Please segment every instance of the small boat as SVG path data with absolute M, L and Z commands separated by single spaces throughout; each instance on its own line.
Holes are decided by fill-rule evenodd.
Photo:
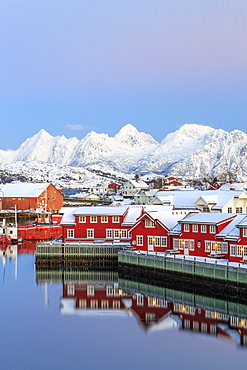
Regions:
M 2 244 L 6 244 L 15 243 L 18 241 L 18 237 L 17 226 L 12 224 L 10 224 L 6 225 L 6 223 L 5 218 L 2 223 L 2 226 L 0 226 L 0 243 Z

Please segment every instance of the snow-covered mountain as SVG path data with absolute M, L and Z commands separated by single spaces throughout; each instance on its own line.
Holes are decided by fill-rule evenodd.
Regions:
M 53 137 L 43 129 L 35 135 L 28 139 L 15 151 L 6 151 L 0 150 L 0 163 L 12 166 L 16 163 L 31 162 L 53 164 L 78 168 L 99 170 L 109 173 L 129 174 L 134 172 L 140 174 L 153 173 L 189 177 L 198 177 L 208 174 L 216 176 L 224 172 L 234 172 L 239 178 L 247 177 L 247 135 L 243 132 L 236 130 L 230 132 L 201 125 L 191 124 L 184 125 L 178 130 L 169 134 L 159 143 L 151 136 L 139 131 L 133 126 L 129 124 L 121 129 L 114 137 L 109 137 L 106 133 L 99 134 L 93 131 L 89 133 L 80 141 L 76 137 L 68 139 L 63 136 Z

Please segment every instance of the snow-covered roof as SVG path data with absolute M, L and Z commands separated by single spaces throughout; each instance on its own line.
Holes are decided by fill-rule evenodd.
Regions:
M 63 225 L 74 225 L 75 223 L 75 218 L 74 213 L 76 209 L 76 207 L 62 207 L 60 211 L 60 213 L 63 213 L 63 216 L 60 224 Z
M 146 196 L 151 197 L 155 196 L 155 195 L 158 191 L 158 189 L 151 189 L 149 190 L 145 190 L 145 194 Z M 133 196 L 136 197 L 141 196 L 143 191 L 143 189 L 141 189 Z
M 206 204 L 216 204 L 218 200 L 218 197 L 220 197 L 216 194 L 207 194 L 207 192 L 204 193 L 206 194 L 201 195 L 197 201 L 195 202 L 197 205 Z
M 247 184 L 246 182 L 243 182 L 239 183 L 229 183 L 223 184 L 220 188 L 220 190 L 228 190 L 232 189 L 237 190 L 243 190 L 247 188 Z
M 230 239 L 238 239 L 240 236 L 240 229 L 236 226 L 246 219 L 246 215 L 241 214 L 243 215 L 238 214 L 229 224 L 216 235 L 216 237 Z
M 74 214 L 75 216 L 79 216 L 83 215 L 85 216 L 90 215 L 107 215 L 112 216 L 110 215 L 122 216 L 125 212 L 128 207 L 126 206 L 115 206 L 117 207 L 111 206 L 97 206 L 95 207 L 79 207 L 75 210 Z
M 142 210 L 142 206 L 130 206 L 128 209 L 128 211 L 123 221 L 122 226 L 130 226 L 134 225 L 137 219 L 141 214 Z
M 200 191 L 183 191 L 185 190 L 171 191 L 167 190 L 167 191 L 162 190 L 156 193 L 156 197 L 160 200 L 162 204 L 168 204 L 173 205 L 174 208 L 181 209 L 197 209 L 197 206 L 195 205 L 195 201 L 200 195 Z
M 211 208 L 214 210 L 220 210 L 230 202 L 234 198 L 240 198 L 245 192 L 241 190 L 228 191 L 218 190 L 210 190 L 206 191 L 194 190 L 186 191 L 182 190 L 178 191 L 172 191 L 166 190 L 168 191 L 161 190 L 156 193 L 156 197 L 161 203 L 166 204 L 171 204 L 176 209 L 197 209 L 196 202 L 203 198 L 205 200 L 205 204 L 214 203 L 215 205 Z
M 129 180 L 130 183 L 136 188 L 149 188 L 148 183 L 147 185 L 144 181 L 140 180 L 137 181 L 133 180 Z
M 247 227 L 247 218 L 246 213 L 243 218 L 243 214 L 242 216 L 242 220 L 238 223 L 238 227 L 245 228 Z
M 25 198 L 37 197 L 51 184 L 47 183 L 20 183 L 16 184 L 8 183 L 10 184 L 6 184 L 0 189 L 3 193 L 5 198 L 10 197 L 27 197 Z
M 232 217 L 236 217 L 237 216 L 232 214 L 226 213 L 213 213 L 203 212 L 200 212 L 196 213 L 191 213 L 187 215 L 180 221 L 178 222 L 182 223 L 199 224 L 216 224 L 226 220 Z

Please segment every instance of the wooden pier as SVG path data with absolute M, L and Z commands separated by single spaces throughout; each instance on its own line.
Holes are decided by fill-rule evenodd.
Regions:
M 192 259 L 188 259 L 183 256 L 175 256 L 138 253 L 131 251 L 119 251 L 118 256 L 118 263 L 127 269 L 139 269 L 140 271 L 144 269 L 155 275 L 159 273 L 170 272 L 179 275 L 200 277 L 204 279 L 215 280 L 229 284 L 233 283 L 242 284 L 247 284 L 247 266 L 237 263 L 230 263 L 226 261 L 221 261 L 204 259 L 200 257 L 196 257 Z
M 118 266 L 118 251 L 124 247 L 124 245 L 117 243 L 100 243 L 96 241 L 94 243 L 74 242 L 69 243 L 47 242 L 37 243 L 36 250 L 36 266 L 53 266 L 74 267 L 83 265 L 88 267 L 92 266 L 105 267 L 112 265 Z

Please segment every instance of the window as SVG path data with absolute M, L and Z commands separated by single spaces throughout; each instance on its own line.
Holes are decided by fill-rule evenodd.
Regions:
M 184 232 L 189 232 L 190 231 L 189 228 L 189 224 L 184 224 Z
M 114 231 L 114 238 L 119 238 L 120 236 L 120 230 L 116 229 Z
M 127 238 L 127 230 L 125 229 L 121 230 L 120 231 L 121 234 L 120 237 L 125 238 Z
M 162 242 L 163 243 L 165 243 L 165 244 L 162 244 L 162 246 L 167 246 L 166 245 L 166 238 L 167 237 L 152 236 L 148 236 L 148 245 L 152 245 L 158 247 L 160 247 Z
M 67 238 L 74 238 L 74 229 L 68 229 L 67 232 Z
M 173 249 L 177 250 L 179 247 L 179 239 L 174 239 L 173 242 Z
M 90 223 L 97 223 L 97 216 L 91 216 L 90 219 Z
M 120 309 L 120 301 L 115 301 L 114 299 L 113 304 L 113 309 Z
M 106 229 L 106 238 L 108 239 L 112 239 L 112 229 Z
M 108 301 L 106 300 L 102 300 L 101 304 L 101 308 L 103 309 L 107 309 L 108 307 Z
M 210 241 L 205 241 L 205 252 L 222 253 L 227 254 L 228 252 L 228 243 L 224 242 Z
M 143 295 L 138 294 L 137 297 L 137 304 L 138 306 L 142 306 L 144 302 L 143 297 Z
M 241 207 L 236 207 L 236 213 L 243 213 L 243 208 Z
M 102 216 L 101 219 L 101 223 L 108 223 L 108 217 L 106 216 Z
M 216 325 L 210 325 L 210 333 L 212 334 L 216 334 Z
M 136 236 L 137 246 L 143 246 L 143 236 L 142 235 L 138 235 Z
M 167 245 L 167 238 L 165 237 L 161 237 L 161 246 L 163 246 L 163 247 Z
M 91 301 L 90 305 L 91 309 L 97 309 L 98 307 L 98 301 L 96 300 L 91 300 Z
M 205 252 L 210 252 L 211 250 L 211 242 L 209 241 L 205 241 Z
M 119 223 L 119 216 L 113 216 L 112 218 L 112 222 L 115 223 Z
M 207 333 L 207 324 L 206 323 L 202 323 L 201 326 L 201 331 L 205 333 Z
M 188 320 L 184 320 L 184 328 L 186 329 L 190 329 L 190 321 Z
M 199 322 L 193 322 L 193 331 L 199 331 Z
M 75 289 L 74 285 L 68 285 L 67 290 L 67 294 L 71 296 L 74 296 L 75 294 Z
M 188 249 L 193 251 L 194 249 L 194 240 L 192 239 L 174 239 L 173 242 L 173 248 L 181 250 Z
M 80 299 L 79 302 L 79 308 L 86 308 L 87 306 L 87 301 L 84 299 Z
M 94 285 L 87 285 L 87 296 L 94 296 Z
M 243 236 L 247 237 L 247 229 L 245 227 L 243 230 Z
M 79 216 L 79 223 L 85 223 L 86 221 L 86 216 Z
M 87 229 L 87 238 L 94 238 L 94 229 Z
M 228 207 L 228 213 L 232 213 L 232 207 Z
M 216 233 L 216 229 L 215 225 L 210 225 L 210 233 Z
M 236 247 L 238 246 L 234 245 L 230 245 L 230 256 L 236 256 Z
M 192 225 L 192 231 L 194 232 L 198 232 L 198 225 Z
M 202 209 L 202 212 L 210 212 L 210 210 L 208 206 L 204 206 Z
M 154 227 L 154 224 L 152 220 L 147 219 L 146 221 L 145 219 L 145 227 L 149 228 Z
M 108 285 L 106 288 L 106 296 L 113 296 L 113 286 Z
M 145 316 L 146 322 L 154 322 L 155 320 L 155 314 L 148 313 L 147 312 Z
M 206 233 L 206 225 L 201 225 L 201 233 Z

